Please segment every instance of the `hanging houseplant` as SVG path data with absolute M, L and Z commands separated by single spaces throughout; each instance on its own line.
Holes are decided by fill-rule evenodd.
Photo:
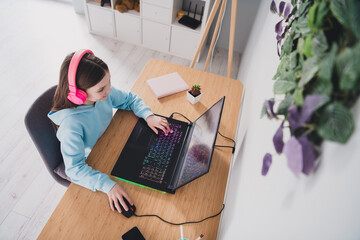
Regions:
M 316 159 L 321 155 L 320 146 L 324 140 L 337 142 L 345 144 L 351 136 L 355 128 L 353 116 L 350 110 L 357 100 L 360 93 L 360 0 L 292 0 L 291 4 L 281 1 L 278 6 L 272 0 L 270 10 L 282 19 L 275 25 L 278 53 L 280 60 L 274 79 L 274 98 L 265 101 L 263 106 L 262 115 L 279 121 L 280 125 L 273 138 L 274 147 L 276 152 L 285 154 L 289 168 L 296 175 L 303 173 L 307 175 L 313 171 Z M 263 159 L 262 175 L 266 175 L 272 163 L 272 154 L 266 153 Z M 289 139 L 283 139 L 284 131 L 289 131 Z

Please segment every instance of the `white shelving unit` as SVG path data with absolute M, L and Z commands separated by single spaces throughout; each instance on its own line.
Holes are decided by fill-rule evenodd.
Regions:
M 111 6 L 107 6 L 101 7 L 100 4 L 92 0 L 85 0 L 85 13 L 90 33 L 96 34 L 148 48 L 192 60 L 203 33 L 208 16 L 214 0 L 191 0 L 192 6 L 189 16 L 193 17 L 194 5 L 198 4 L 196 19 L 200 19 L 201 6 L 205 6 L 201 25 L 195 30 L 178 23 L 177 12 L 181 10 L 187 13 L 187 6 L 190 0 L 140 0 L 140 12 L 136 12 L 135 10 L 131 10 L 125 13 L 121 13 L 114 8 L 115 4 L 117 0 L 111 0 Z

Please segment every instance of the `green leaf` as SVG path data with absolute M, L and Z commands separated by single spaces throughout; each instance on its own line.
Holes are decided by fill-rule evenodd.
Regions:
M 303 16 L 301 17 L 300 17 L 293 22 L 293 26 L 295 30 L 295 32 L 299 33 L 303 36 L 306 36 L 310 34 L 311 32 L 311 30 L 308 24 L 308 20 L 307 16 Z
M 312 37 L 313 37 L 311 33 L 310 35 L 308 35 L 305 39 L 303 51 L 303 54 L 308 58 L 310 58 L 312 55 Z
M 266 102 L 267 102 L 266 100 L 263 104 L 261 111 L 260 118 L 261 119 L 265 116 L 266 112 Z
M 324 95 L 326 96 L 331 95 L 333 88 L 332 82 L 324 79 L 318 78 L 310 84 L 309 90 L 309 94 L 317 94 Z
M 360 42 L 357 47 L 351 48 L 345 48 L 338 56 L 336 60 L 336 68 L 338 75 L 340 78 L 340 83 L 339 85 L 341 90 L 346 91 L 352 90 L 356 85 L 359 80 L 360 82 L 360 68 L 359 70 L 360 62 Z
M 288 36 L 285 40 L 283 44 L 281 49 L 281 53 L 280 58 L 281 58 L 285 55 L 291 54 L 289 53 L 292 51 L 293 43 L 293 38 L 290 36 Z
M 307 10 L 311 3 L 311 1 L 300 1 L 299 3 L 299 7 L 297 12 L 296 17 L 299 17 L 305 14 L 306 14 L 306 10 Z
M 292 70 L 296 68 L 296 67 L 298 63 L 297 52 L 296 50 L 292 52 L 291 52 L 288 57 L 288 70 Z
M 287 94 L 284 100 L 281 102 L 280 103 L 277 110 L 276 114 L 281 115 L 285 115 L 283 116 L 287 117 L 288 109 L 292 104 L 293 106 L 293 98 L 291 94 Z
M 329 12 L 329 10 L 328 5 L 326 0 L 322 0 L 318 8 L 316 19 L 314 25 L 315 28 L 318 29 L 319 29 L 324 26 L 324 25 L 326 21 L 327 16 Z
M 277 80 L 281 74 L 281 72 L 278 67 L 277 73 L 273 76 L 272 80 Z M 280 65 L 279 66 L 280 68 Z
M 338 44 L 337 46 L 336 42 L 333 42 L 332 46 L 329 53 L 321 60 L 319 73 L 318 74 L 318 78 L 322 81 L 330 82 L 333 74 L 334 66 L 337 54 L 338 48 Z
M 294 82 L 283 80 L 277 80 L 274 85 L 274 93 L 277 94 L 284 94 L 296 88 L 296 83 Z
M 297 50 L 301 58 L 303 59 L 304 51 L 304 46 L 305 42 L 304 38 L 299 38 L 298 41 Z
M 326 37 L 323 31 L 319 31 L 313 36 L 312 43 L 312 54 L 313 56 L 317 56 L 319 59 L 323 57 L 328 49 L 329 47 Z
M 360 37 L 360 1 L 358 0 L 331 0 L 330 8 L 333 14 L 336 18 L 344 27 L 348 29 L 359 39 Z
M 279 78 L 279 80 L 283 80 L 293 82 L 295 83 L 296 82 L 296 78 L 294 72 L 292 71 L 285 71 L 287 72 L 283 72 Z
M 308 26 L 313 30 L 314 28 L 314 24 L 316 16 L 316 13 L 319 3 L 316 2 L 316 3 L 311 6 L 308 13 Z
M 315 57 L 311 57 L 313 58 L 307 58 L 309 59 L 305 60 L 302 71 L 302 76 L 299 82 L 299 87 L 304 87 L 315 75 L 318 71 L 319 70 L 318 59 Z
M 293 70 L 297 68 L 298 62 L 297 51 L 296 50 L 285 56 L 284 55 L 279 65 L 278 70 L 278 71 L 282 72 L 287 71 L 295 71 Z
M 299 106 L 301 106 L 302 105 L 304 100 L 303 95 L 303 90 L 305 89 L 301 88 L 296 88 L 293 95 L 294 103 Z
M 276 80 L 280 77 L 282 73 L 286 71 L 285 66 L 286 65 L 288 61 L 287 58 L 288 56 L 286 55 L 282 57 L 280 61 L 279 65 L 277 69 L 277 73 L 274 75 L 272 79 L 275 80 Z
M 325 107 L 325 108 L 321 115 L 320 114 L 319 124 L 317 128 L 317 133 L 323 138 L 327 140 L 336 142 L 345 143 L 348 141 L 354 130 L 354 122 L 353 117 L 350 111 L 339 102 L 335 102 Z

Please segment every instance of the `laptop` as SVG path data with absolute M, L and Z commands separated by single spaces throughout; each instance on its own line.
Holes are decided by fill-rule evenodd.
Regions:
M 171 118 L 166 118 L 173 132 L 166 135 L 160 130 L 157 136 L 148 126 L 145 120 L 139 118 L 115 165 L 111 173 L 111 175 L 119 179 L 137 184 L 164 192 L 173 193 L 179 188 L 185 185 L 209 172 L 212 157 L 219 127 L 225 99 L 224 96 L 193 122 L 188 123 Z

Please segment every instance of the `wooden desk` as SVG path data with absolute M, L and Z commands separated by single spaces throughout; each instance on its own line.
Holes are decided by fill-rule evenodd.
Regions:
M 222 134 L 234 139 L 236 130 L 243 87 L 239 81 L 186 67 L 158 60 L 150 60 L 145 67 L 132 88 L 132 92 L 137 93 L 151 108 L 154 113 L 168 116 L 173 112 L 180 112 L 187 116 L 190 120 L 194 120 L 225 94 L 226 98 L 219 130 Z M 148 240 L 174 240 L 180 238 L 179 226 L 172 226 L 152 217 L 139 218 L 135 217 L 127 218 L 116 212 L 112 212 L 109 206 L 107 195 L 101 192 L 93 192 L 75 184 L 71 184 L 39 236 L 39 239 L 120 239 L 122 235 L 136 225 Z M 221 210 L 226 187 L 229 168 L 232 156 L 231 149 L 227 148 L 216 148 L 213 155 L 212 163 L 209 173 L 177 190 L 175 194 L 166 194 L 138 186 L 127 182 L 119 181 L 133 200 L 137 208 L 137 214 L 156 214 L 171 222 L 181 222 L 199 220 L 215 214 Z M 110 174 L 137 120 L 132 112 L 122 110 L 118 110 L 108 128 L 101 138 L 97 142 L 86 162 L 95 169 Z M 147 85 L 145 80 L 177 71 L 190 86 L 196 83 L 202 87 L 203 96 L 200 102 L 194 105 L 187 102 L 185 92 L 180 93 L 157 100 Z M 220 216 L 196 224 L 183 225 L 184 237 L 195 240 L 201 233 L 206 232 L 205 239 L 216 239 L 220 220 Z M 230 141 L 218 136 L 217 145 L 232 145 Z M 180 115 L 174 117 L 181 119 Z

